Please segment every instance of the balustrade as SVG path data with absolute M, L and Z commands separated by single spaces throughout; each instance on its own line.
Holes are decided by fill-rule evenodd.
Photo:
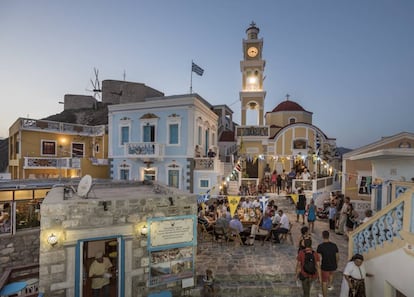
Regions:
M 158 157 L 162 157 L 163 155 L 163 145 L 159 144 L 160 143 L 148 142 L 145 142 L 141 143 L 126 143 L 125 148 L 126 148 L 126 152 L 125 154 L 130 157 L 141 157 L 145 158 Z
M 238 126 L 236 129 L 237 136 L 241 137 L 242 136 L 254 136 L 269 137 L 270 135 L 270 131 L 268 126 Z
M 53 168 L 53 169 L 60 168 L 80 168 L 80 159 L 78 158 L 59 158 L 39 157 L 24 157 L 24 164 L 23 168 L 26 169 L 32 169 Z
M 403 225 L 404 201 L 402 201 L 397 206 L 391 209 L 376 220 L 370 223 L 369 221 L 363 224 L 364 227 L 362 228 L 352 236 L 353 242 L 353 253 L 368 253 L 371 249 L 375 249 L 379 246 L 383 246 L 386 241 L 392 242 L 396 237 L 402 240 L 401 232 Z
M 215 167 L 214 165 L 216 159 L 214 158 L 196 158 L 194 159 L 195 163 L 194 169 L 197 170 L 209 170 L 213 171 Z
M 105 125 L 95 126 L 91 126 L 76 124 L 55 122 L 51 121 L 30 119 L 22 119 L 21 123 L 21 127 L 26 130 L 45 130 L 53 132 L 62 132 L 70 134 L 82 135 L 93 136 L 100 136 L 105 134 Z
M 413 207 L 414 203 L 413 187 L 402 187 L 395 183 L 392 196 L 396 199 L 377 213 L 366 222 L 359 226 L 357 229 L 350 233 L 350 238 L 349 251 L 350 255 L 357 253 L 363 254 L 368 258 L 380 254 L 379 249 L 387 245 L 395 244 L 397 248 L 400 240 L 406 240 L 406 236 L 412 237 L 414 229 Z

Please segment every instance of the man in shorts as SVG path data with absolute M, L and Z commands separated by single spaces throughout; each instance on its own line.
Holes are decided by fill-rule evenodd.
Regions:
M 329 240 L 329 231 L 326 230 L 322 232 L 323 243 L 319 244 L 317 248 L 317 252 L 322 258 L 321 265 L 322 285 L 322 289 L 323 297 L 327 297 L 327 291 L 334 290 L 332 285 L 334 272 L 336 271 L 339 258 L 339 251 L 337 245 Z

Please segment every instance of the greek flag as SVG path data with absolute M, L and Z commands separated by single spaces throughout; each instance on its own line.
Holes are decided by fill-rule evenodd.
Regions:
M 192 71 L 199 75 L 200 76 L 202 76 L 204 71 L 202 68 L 193 62 L 192 63 Z
M 210 190 L 209 190 L 204 194 L 202 194 L 198 195 L 197 200 L 198 203 L 202 203 L 208 201 L 210 198 Z

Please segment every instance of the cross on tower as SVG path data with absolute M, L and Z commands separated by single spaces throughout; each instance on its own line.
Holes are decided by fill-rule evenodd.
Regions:
M 286 101 L 288 101 L 290 97 L 290 95 L 288 94 L 286 94 Z

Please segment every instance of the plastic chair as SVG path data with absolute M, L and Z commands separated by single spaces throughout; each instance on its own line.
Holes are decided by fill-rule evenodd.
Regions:
M 171 291 L 163 291 L 155 293 L 151 293 L 147 296 L 150 297 L 172 297 L 172 295 Z

